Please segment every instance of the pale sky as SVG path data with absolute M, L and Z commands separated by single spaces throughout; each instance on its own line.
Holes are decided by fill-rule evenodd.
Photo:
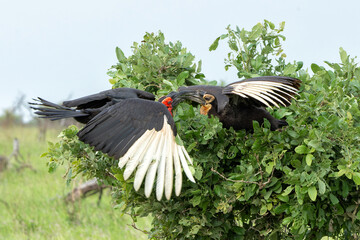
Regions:
M 5 108 L 9 108 L 20 94 L 25 93 L 27 101 L 39 96 L 51 101 L 57 102 L 98 92 L 111 88 L 106 71 L 117 62 L 114 47 L 119 46 L 127 56 L 131 53 L 131 48 L 133 41 L 140 42 L 145 32 L 156 32 L 160 30 L 165 34 L 166 40 L 174 42 L 178 40 L 203 63 L 202 70 L 208 80 L 223 80 L 229 83 L 237 80 L 235 71 L 225 72 L 223 61 L 228 51 L 224 46 L 214 52 L 208 52 L 209 45 L 220 35 L 225 32 L 225 27 L 229 24 L 250 30 L 253 25 L 266 19 L 278 25 L 281 21 L 286 21 L 284 48 L 288 61 L 301 60 L 307 67 L 312 63 L 323 65 L 323 61 L 339 62 L 339 47 L 343 47 L 352 57 L 360 55 L 360 13 L 360 2 L 355 0 L 303 0 L 299 1 L 283 0 L 220 1 L 190 0 L 175 1 L 115 0 L 96 1 L 92 0 L 64 0 L 60 1 L 42 0 L 0 0 L 0 79 L 2 86 L 0 90 L 0 116 Z

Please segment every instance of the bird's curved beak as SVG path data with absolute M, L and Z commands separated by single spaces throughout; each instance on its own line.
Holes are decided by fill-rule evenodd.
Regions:
M 203 97 L 205 93 L 204 91 L 198 90 L 184 90 L 179 92 L 178 92 L 175 99 L 174 99 L 172 104 L 173 106 L 174 107 L 182 101 L 187 100 L 188 100 L 204 105 L 206 104 L 206 102 Z

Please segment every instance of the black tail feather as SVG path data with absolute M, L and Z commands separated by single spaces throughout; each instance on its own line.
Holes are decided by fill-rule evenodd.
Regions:
M 89 114 L 82 111 L 77 110 L 59 105 L 48 101 L 39 97 L 37 98 L 39 99 L 32 99 L 37 102 L 32 103 L 28 103 L 30 104 L 32 109 L 36 110 L 35 114 L 39 115 L 40 118 L 48 118 L 53 121 L 65 118 L 85 117 L 89 115 Z

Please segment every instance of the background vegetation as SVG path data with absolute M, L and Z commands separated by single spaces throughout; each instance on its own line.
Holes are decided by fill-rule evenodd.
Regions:
M 46 142 L 38 141 L 39 129 L 35 127 L 14 126 L 5 128 L 0 127 L 0 155 L 10 155 L 13 148 L 12 144 L 15 137 L 19 139 L 21 153 L 27 163 L 32 165 L 32 169 L 28 168 L 20 169 L 18 163 L 13 159 L 9 160 L 11 164 L 6 171 L 0 172 L 0 239 L 117 239 L 122 236 L 126 239 L 146 239 L 146 235 L 130 226 L 132 222 L 130 217 L 113 210 L 109 190 L 104 191 L 102 202 L 97 206 L 97 195 L 85 199 L 80 202 L 65 204 L 64 197 L 79 181 L 75 181 L 68 186 L 64 181 L 63 176 L 65 169 L 49 174 L 45 159 L 39 157 L 47 148 Z M 48 130 L 46 138 L 50 141 L 56 141 L 60 128 Z M 149 228 L 149 219 L 142 219 L 137 225 L 144 229 Z
M 104 183 L 113 186 L 113 199 L 119 211 L 130 214 L 135 222 L 142 216 L 152 216 L 152 228 L 147 232 L 149 238 L 158 239 L 317 239 L 327 236 L 344 239 L 358 238 L 360 216 L 358 188 L 360 184 L 360 114 L 359 105 L 360 83 L 360 69 L 352 58 L 340 47 L 340 63 L 325 62 L 326 66 L 311 65 L 312 74 L 303 69 L 303 63 L 299 61 L 288 63 L 282 47 L 284 23 L 277 26 L 266 20 L 249 30 L 228 27 L 225 34 L 218 37 L 210 47 L 211 51 L 224 41 L 229 45 L 229 51 L 224 68 L 236 67 L 239 77 L 252 77 L 264 75 L 285 75 L 300 78 L 303 82 L 300 94 L 290 107 L 270 111 L 279 118 L 285 118 L 289 126 L 278 131 L 270 131 L 268 122 L 261 127 L 254 121 L 254 133 L 224 129 L 217 119 L 200 115 L 198 108 L 183 102 L 177 109 L 174 116 L 179 134 L 194 161 L 194 173 L 197 183 L 184 182 L 181 196 L 157 202 L 153 194 L 148 200 L 141 189 L 137 192 L 133 191 L 132 180 L 124 181 L 116 160 L 91 149 L 76 138 L 77 128 L 72 126 L 62 132 L 60 141 L 49 145 L 49 151 L 43 155 L 49 157 L 49 170 L 53 171 L 61 164 L 67 165 L 66 179 L 70 181 L 79 175 L 88 178 L 96 177 Z M 145 34 L 142 44 L 134 43 L 132 55 L 126 58 L 120 48 L 116 50 L 119 63 L 113 66 L 109 72 L 114 87 L 134 87 L 152 92 L 160 97 L 182 85 L 203 84 L 205 75 L 201 72 L 201 62 L 194 63 L 194 56 L 178 43 L 166 43 L 163 34 Z

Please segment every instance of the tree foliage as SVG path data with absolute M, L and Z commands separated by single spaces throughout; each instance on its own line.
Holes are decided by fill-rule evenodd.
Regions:
M 51 171 L 65 162 L 69 165 L 68 181 L 79 174 L 89 178 L 96 177 L 105 183 L 114 186 L 113 198 L 117 209 L 130 214 L 134 218 L 151 215 L 153 220 L 149 238 L 160 239 L 319 239 L 323 236 L 340 237 L 344 239 L 355 238 L 360 230 L 360 199 L 358 194 L 360 182 L 360 113 L 359 106 L 360 84 L 360 69 L 352 58 L 340 47 L 340 63 L 325 62 L 327 66 L 311 65 L 312 75 L 303 69 L 302 62 L 287 63 L 281 45 L 285 37 L 280 34 L 284 28 L 284 22 L 277 29 L 273 23 L 265 20 L 249 30 L 227 27 L 227 32 L 216 39 L 209 49 L 214 51 L 220 42 L 226 40 L 230 49 L 224 68 L 236 67 L 239 77 L 251 77 L 265 75 L 284 75 L 300 78 L 303 82 L 300 94 L 290 107 L 269 111 L 278 118 L 285 118 L 290 125 L 278 131 L 269 131 L 270 125 L 266 120 L 263 126 L 254 121 L 254 133 L 224 129 L 218 119 L 200 115 L 198 107 L 185 103 L 179 105 L 174 116 L 178 132 L 194 162 L 193 168 L 196 184 L 184 180 L 181 196 L 157 202 L 153 193 L 148 200 L 144 195 L 142 187 L 137 193 L 133 190 L 132 179 L 124 181 L 121 170 L 117 166 L 118 161 L 92 149 L 77 139 L 75 127 L 70 127 L 62 132 L 59 143 L 50 143 L 48 152 L 44 154 L 50 159 L 48 167 Z M 195 65 L 193 56 L 183 48 L 179 42 L 165 44 L 163 33 L 156 34 L 146 34 L 141 44 L 134 43 L 132 56 L 126 57 L 120 49 L 116 50 L 119 62 L 109 73 L 113 87 L 134 87 L 163 95 L 179 86 L 204 83 L 204 76 L 201 72 L 201 62 Z

